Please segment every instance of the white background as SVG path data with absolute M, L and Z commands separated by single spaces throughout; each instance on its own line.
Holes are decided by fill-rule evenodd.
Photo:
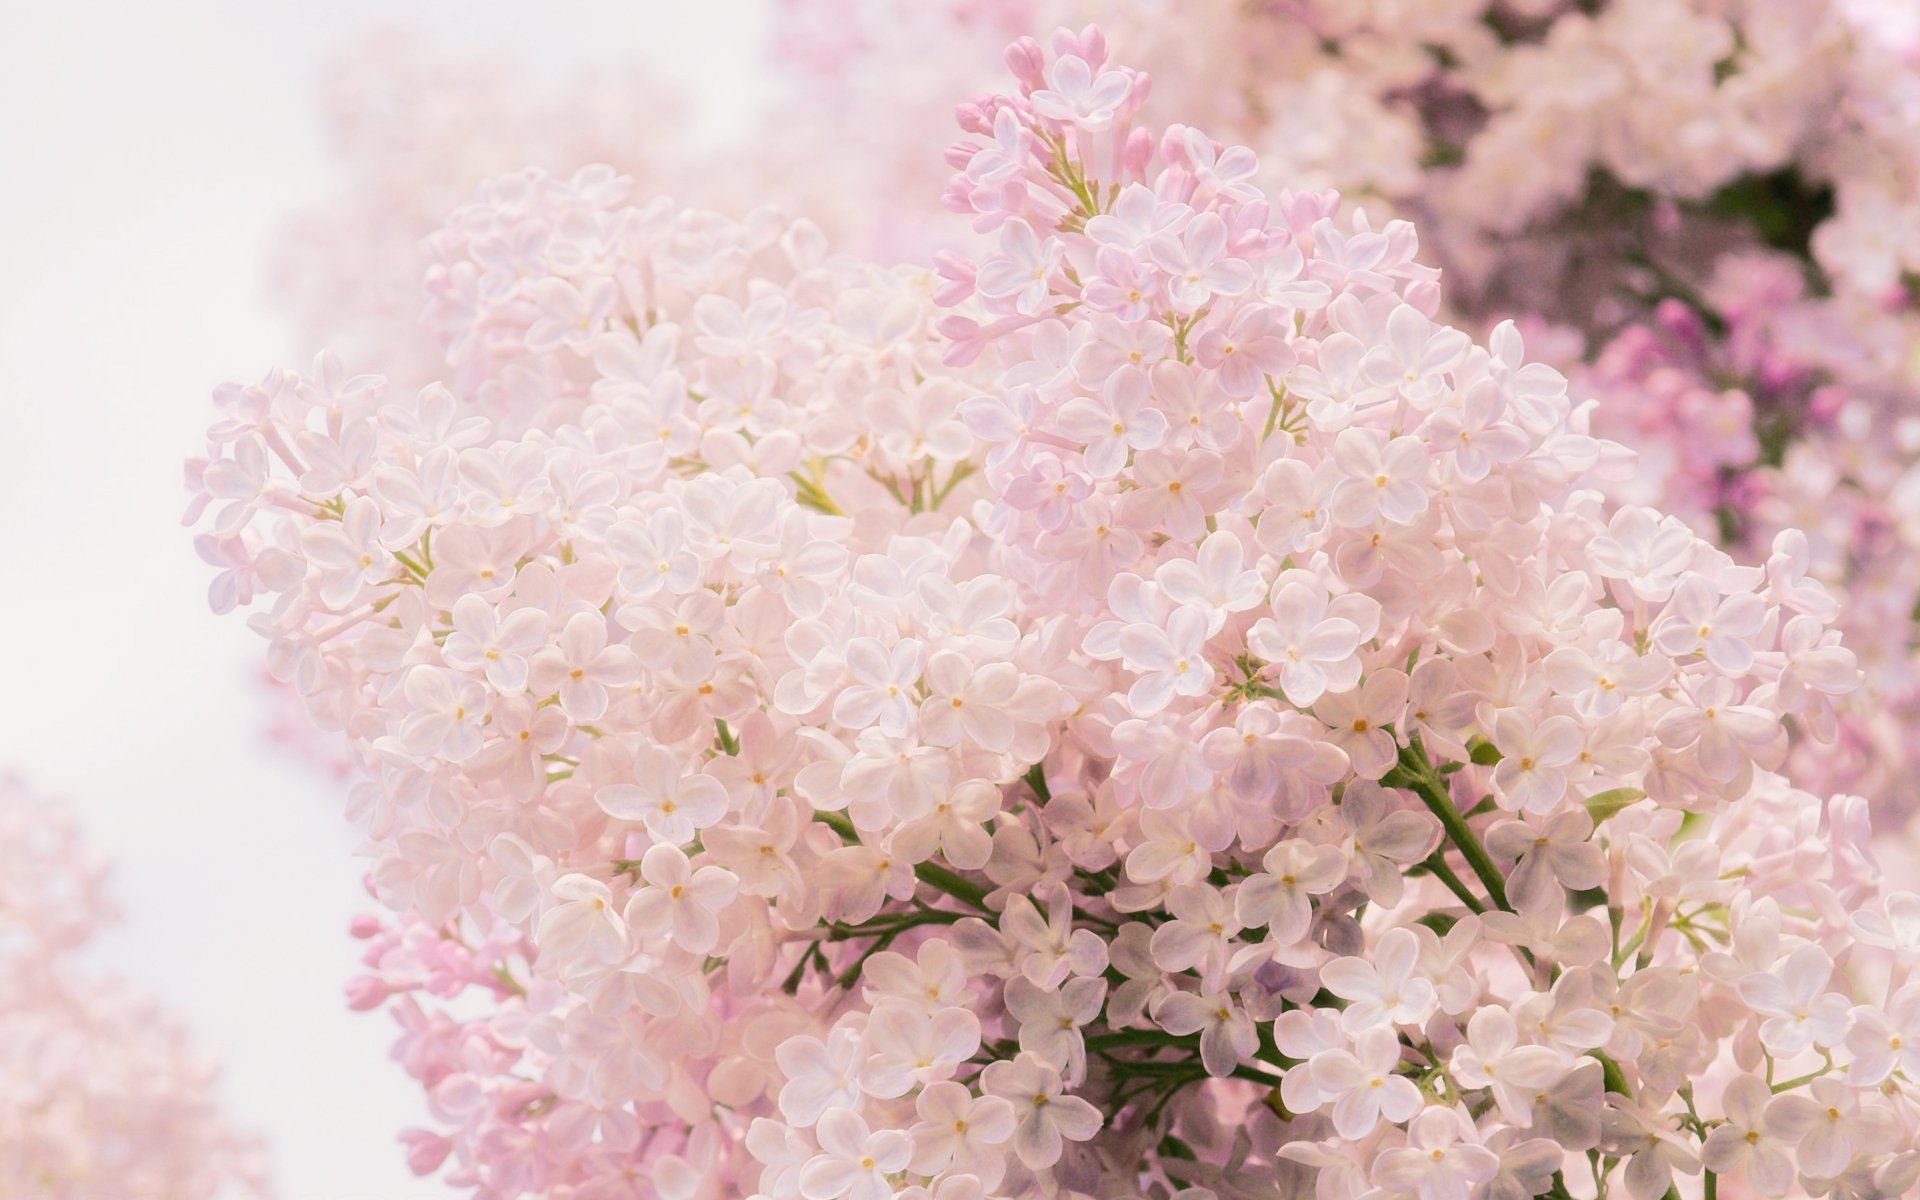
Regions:
M 328 56 L 381 25 L 412 31 L 423 46 L 531 54 L 547 74 L 581 62 L 650 57 L 709 114 L 742 111 L 762 52 L 762 0 L 512 4 L 499 0 L 334 0 L 322 5 L 201 0 L 106 4 L 0 2 L 0 721 L 0 767 L 76 802 L 94 844 L 115 860 L 114 890 L 127 919 L 96 953 L 96 966 L 134 977 L 187 1019 L 201 1048 L 224 1062 L 223 1094 L 233 1115 L 268 1136 L 284 1200 L 414 1200 L 448 1193 L 407 1173 L 395 1132 L 427 1120 L 418 1089 L 387 1057 L 394 1027 L 385 1015 L 348 1013 L 341 989 L 357 962 L 346 921 L 369 906 L 334 786 L 265 745 L 257 674 L 265 645 L 236 617 L 213 618 L 203 600 L 209 576 L 181 526 L 181 458 L 202 448 L 211 386 L 225 379 L 251 380 L 289 356 L 291 335 L 261 296 L 267 250 L 288 215 L 330 191 L 318 93 Z

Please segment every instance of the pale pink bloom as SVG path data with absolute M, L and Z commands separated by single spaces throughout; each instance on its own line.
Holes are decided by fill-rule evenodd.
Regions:
M 1133 477 L 1138 487 L 1121 495 L 1118 504 L 1119 517 L 1129 527 L 1143 534 L 1163 527 L 1173 537 L 1196 543 L 1207 535 L 1207 511 L 1201 500 L 1222 480 L 1223 466 L 1220 457 L 1206 452 L 1173 453 L 1164 449 L 1138 455 L 1133 465 Z
M 1537 959 L 1567 966 L 1584 966 L 1603 958 L 1609 950 L 1608 931 L 1600 920 L 1590 914 L 1564 915 L 1563 906 L 1552 897 L 1533 906 L 1520 905 L 1517 912 L 1489 911 L 1481 917 L 1486 936 L 1491 940 L 1522 948 Z
M 1325 798 L 1327 786 L 1346 778 L 1349 765 L 1343 752 L 1318 737 L 1318 728 L 1297 715 L 1289 717 L 1263 705 L 1242 705 L 1232 727 L 1218 726 L 1207 734 L 1202 744 L 1206 764 L 1225 774 L 1227 786 L 1236 798 L 1252 805 L 1272 799 L 1279 814 L 1302 816 Z
M 1107 943 L 1089 928 L 1073 929 L 1073 905 L 1065 887 L 1056 886 L 1042 897 L 1048 907 L 1044 915 L 1026 895 L 1010 896 L 1001 918 L 1001 926 L 1014 951 L 1022 975 L 1042 988 L 1056 988 L 1070 976 L 1097 977 L 1108 965 Z
M 1478 1142 L 1472 1122 L 1453 1108 L 1434 1106 L 1419 1113 L 1409 1126 L 1407 1146 L 1382 1152 L 1375 1160 L 1370 1177 L 1376 1186 L 1395 1194 L 1416 1194 L 1423 1200 L 1466 1200 L 1478 1185 L 1486 1184 L 1500 1174 L 1501 1158 Z
M 1482 1007 L 1474 1013 L 1467 1027 L 1467 1041 L 1454 1049 L 1448 1068 L 1462 1087 L 1470 1089 L 1489 1088 L 1503 1115 L 1519 1126 L 1531 1125 L 1533 1096 L 1556 1081 L 1571 1064 L 1563 1054 L 1554 1048 L 1518 1044 L 1518 1029 L 1511 1013 L 1499 1007 Z
M 868 845 L 847 845 L 829 853 L 821 863 L 816 877 L 825 901 L 824 914 L 829 921 L 857 924 L 871 918 L 888 900 L 903 901 L 914 895 L 916 883 L 913 865 L 902 856 Z
M 1167 1032 L 1180 1036 L 1199 1034 L 1203 1068 L 1212 1076 L 1227 1076 L 1242 1063 L 1254 1057 L 1259 1043 L 1255 1023 L 1250 1015 L 1228 996 L 1203 987 L 1199 992 L 1174 991 L 1165 994 L 1152 1006 L 1153 1019 Z
M 1405 436 L 1386 441 L 1370 431 L 1351 427 L 1340 432 L 1333 442 L 1332 460 L 1341 475 L 1327 506 L 1334 522 L 1347 527 L 1365 526 L 1378 518 L 1397 524 L 1407 524 L 1428 510 L 1429 498 L 1425 482 L 1431 461 L 1427 446 L 1416 438 Z
M 725 602 L 713 592 L 698 589 L 663 604 L 665 597 L 657 597 L 654 603 L 625 605 L 615 614 L 622 625 L 633 633 L 628 646 L 614 648 L 630 654 L 623 660 L 626 667 L 644 667 L 685 685 L 698 685 L 712 679 L 719 651 L 716 641 L 723 636 L 729 619 Z
M 1452 461 L 1461 478 L 1472 482 L 1485 478 L 1494 467 L 1518 460 L 1530 447 L 1525 433 L 1508 422 L 1505 399 L 1495 381 L 1485 378 L 1465 390 L 1459 409 L 1444 405 L 1435 409 L 1421 428 L 1421 432 L 1437 452 L 1451 451 Z
M 1623 580 L 1640 601 L 1664 601 L 1694 558 L 1695 537 L 1681 522 L 1639 507 L 1624 507 L 1612 517 L 1606 534 L 1592 539 L 1587 550 L 1593 566 L 1602 577 Z
M 662 509 L 651 514 L 644 520 L 621 520 L 608 527 L 606 534 L 607 549 L 620 565 L 619 583 L 629 597 L 639 600 L 651 596 L 663 588 L 674 594 L 686 593 L 699 583 L 700 560 L 685 547 L 684 523 L 679 512 L 673 509 Z
M 458 516 L 462 494 L 458 474 L 457 452 L 450 446 L 436 446 L 409 469 L 387 466 L 373 471 L 372 494 L 379 502 L 384 519 L 381 531 L 381 543 L 391 548 L 403 548 L 415 542 L 429 529 L 440 530 Z
M 1123 664 L 1138 676 L 1127 694 L 1128 706 L 1137 718 L 1152 717 L 1166 708 L 1176 696 L 1197 697 L 1211 693 L 1218 675 L 1206 656 L 1209 622 L 1204 611 L 1182 606 L 1168 615 L 1164 629 L 1152 623 L 1132 623 L 1120 631 L 1119 640 Z
M 1506 877 L 1506 890 L 1515 903 L 1525 906 L 1550 900 L 1555 886 L 1577 891 L 1600 887 L 1606 881 L 1607 865 L 1603 847 L 1590 840 L 1594 821 L 1584 809 L 1574 808 L 1539 821 L 1522 819 L 1497 822 L 1487 830 L 1485 840 L 1488 850 L 1498 856 L 1516 860 Z
M 1661 743 L 1675 749 L 1690 749 L 1700 769 L 1715 781 L 1723 783 L 1733 780 L 1760 749 L 1782 736 L 1778 717 L 1758 705 L 1742 702 L 1734 681 L 1717 675 L 1693 687 L 1686 699 L 1660 717 L 1653 728 Z
M 781 1114 L 790 1122 L 803 1127 L 814 1126 L 828 1109 L 846 1109 L 858 1104 L 861 1094 L 857 1080 L 867 1058 L 859 1033 L 843 1025 L 832 1030 L 823 1041 L 817 1037 L 801 1034 L 783 1040 L 774 1051 L 780 1071 L 786 1076 L 777 1098 Z
M 934 800 L 929 809 L 895 809 L 904 822 L 895 831 L 891 845 L 901 854 L 915 861 L 923 861 L 938 852 L 948 863 L 963 870 L 979 870 L 992 859 L 993 844 L 984 824 L 1001 814 L 1002 798 L 999 789 L 980 780 L 963 783 L 943 798 Z M 1048 812 L 1062 821 L 1066 815 L 1064 808 L 1056 813 L 1063 797 L 1056 796 Z M 908 814 L 924 810 L 924 815 L 913 817 Z
M 1338 1011 L 1326 1008 L 1291 1008 L 1274 1016 L 1272 1031 L 1277 1050 L 1303 1064 L 1285 1071 L 1281 1089 L 1283 1100 L 1291 1111 L 1305 1113 L 1314 1111 L 1336 1096 L 1337 1092 L 1323 1093 L 1315 1084 L 1310 1060 L 1328 1050 L 1350 1050 L 1353 1041 L 1341 1027 Z
M 1877 1153 L 1893 1148 L 1903 1135 L 1899 1116 L 1877 1103 L 1861 1103 L 1861 1094 L 1836 1077 L 1814 1079 L 1808 1086 L 1809 1096 L 1794 1092 L 1777 1096 L 1767 1105 L 1764 1116 L 1766 1132 L 1796 1146 L 1796 1161 L 1803 1178 L 1828 1179 L 1840 1175 L 1856 1152 Z
M 956 381 L 933 378 L 910 390 L 903 399 L 880 392 L 868 405 L 884 451 L 902 461 L 913 462 L 929 459 L 942 463 L 956 463 L 969 459 L 974 439 L 956 413 L 966 394 Z
M 1444 373 L 1453 368 L 1465 355 L 1471 343 L 1465 332 L 1443 326 L 1436 328 L 1426 315 L 1409 305 L 1399 305 L 1386 317 L 1384 342 L 1368 352 L 1360 371 L 1370 385 L 1398 388 L 1402 396 L 1420 408 L 1429 408 L 1445 388 Z
M 1672 1185 L 1675 1170 L 1691 1175 L 1700 1172 L 1700 1162 L 1688 1137 L 1678 1132 L 1673 1120 L 1624 1097 L 1610 1097 L 1602 1118 L 1604 1131 L 1602 1145 L 1608 1153 L 1628 1159 L 1621 1181 L 1634 1200 L 1658 1200 Z
M 580 288 L 560 277 L 547 277 L 536 282 L 532 289 L 532 298 L 541 315 L 527 327 L 525 336 L 527 349 L 534 354 L 546 354 L 563 347 L 587 354 L 613 312 L 618 294 L 611 280 L 597 278 L 584 280 Z
M 1042 1171 L 1060 1160 L 1066 1141 L 1089 1141 L 1104 1124 L 1100 1112 L 1084 1099 L 1063 1093 L 1060 1074 L 1030 1053 L 1021 1053 L 1017 1058 L 990 1063 L 981 1074 L 980 1085 L 985 1094 L 1006 1100 L 1013 1108 L 1015 1123 L 1010 1146 L 1028 1170 Z
M 1897 1069 L 1910 1079 L 1920 1074 L 1920 985 L 1910 983 L 1896 991 L 1882 1007 L 1864 1005 L 1853 1008 L 1844 1044 L 1853 1059 L 1848 1067 L 1847 1081 L 1856 1086 L 1877 1086 Z
M 1400 1061 L 1399 1041 L 1390 1028 L 1376 1027 L 1361 1031 L 1350 1049 L 1334 1048 L 1315 1053 L 1306 1064 L 1322 1104 L 1333 1102 L 1332 1122 L 1342 1138 L 1360 1140 L 1371 1134 L 1382 1117 L 1395 1124 L 1411 1119 L 1422 1107 L 1421 1096 L 1411 1080 L 1394 1072 Z
M 1164 361 L 1154 365 L 1149 374 L 1154 403 L 1166 414 L 1170 424 L 1167 445 L 1175 450 L 1196 447 L 1214 453 L 1224 453 L 1233 450 L 1243 432 L 1243 418 L 1237 407 L 1218 405 L 1209 390 L 1202 386 L 1191 367 L 1176 361 Z
M 1723 1176 L 1744 1169 L 1747 1183 L 1762 1196 L 1783 1197 L 1793 1185 L 1795 1173 L 1786 1148 L 1794 1143 L 1784 1140 L 1768 1119 L 1765 1111 L 1774 1095 L 1763 1080 L 1752 1075 L 1742 1075 L 1730 1082 L 1721 1097 L 1727 1120 L 1709 1131 L 1700 1151 L 1704 1168 Z
M 1103 69 L 1096 75 L 1092 66 L 1081 57 L 1067 53 L 1056 59 L 1047 75 L 1048 87 L 1033 91 L 1029 97 L 1035 113 L 1042 117 L 1071 124 L 1091 133 L 1103 132 L 1114 122 L 1119 107 L 1129 95 L 1134 83 L 1127 72 Z
M 1835 1047 L 1845 1038 L 1851 1008 L 1845 996 L 1827 990 L 1833 967 L 1832 959 L 1817 945 L 1805 945 L 1794 951 L 1767 973 L 1749 975 L 1739 982 L 1739 997 L 1759 1015 L 1769 1018 L 1758 1030 L 1762 1043 L 1774 1054 L 1786 1058 L 1814 1046 Z
M 1920 894 L 1900 890 L 1888 893 L 1882 903 L 1880 912 L 1869 910 L 1852 914 L 1849 921 L 1850 931 L 1863 943 L 1892 950 L 1899 961 L 1908 962 L 1920 957 Z
M 1578 760 L 1584 741 L 1579 726 L 1567 716 L 1549 716 L 1537 723 L 1518 709 L 1503 709 L 1495 714 L 1492 740 L 1502 757 L 1494 772 L 1492 784 L 1504 808 L 1535 814 L 1548 814 L 1558 806 L 1568 787 L 1568 769 Z
M 561 629 L 557 642 L 533 656 L 528 683 L 536 696 L 557 695 L 564 711 L 576 722 L 589 723 L 603 716 L 608 706 L 608 688 L 621 686 L 632 681 L 638 664 L 632 651 L 624 645 L 609 644 L 607 620 L 598 613 L 584 612 L 574 614 Z
M 962 1063 L 973 1056 L 980 1046 L 980 1023 L 976 1015 L 964 1007 L 945 1007 L 929 1012 L 914 1004 L 886 1003 L 875 1009 L 867 1024 L 867 1048 L 869 1055 L 860 1078 L 864 1092 L 888 1100 L 950 1077 Z
M 1175 229 L 1192 216 L 1192 209 L 1185 204 L 1160 201 L 1149 188 L 1137 183 L 1126 185 L 1106 211 L 1092 217 L 1086 223 L 1086 233 L 1095 243 L 1131 252 L 1146 244 L 1155 235 Z
M 1011 652 L 1021 631 L 1007 615 L 1013 601 L 1006 581 L 986 574 L 955 583 L 943 575 L 923 574 L 915 582 L 915 591 L 929 612 L 928 641 L 952 642 L 976 655 L 1005 655 Z
M 1407 929 L 1393 929 L 1382 935 L 1373 950 L 1372 961 L 1353 956 L 1336 958 L 1321 968 L 1321 983 L 1330 991 L 1350 1002 L 1342 1017 L 1343 1026 L 1353 1034 L 1394 1025 L 1418 1026 L 1437 1008 L 1437 996 L 1432 982 L 1418 973 L 1418 940 Z
M 1021 1050 L 1033 1054 L 1061 1073 L 1071 1087 L 1086 1078 L 1086 1051 L 1081 1028 L 1096 1021 L 1102 1012 L 1107 990 L 1106 980 L 1095 978 L 1072 978 L 1055 990 L 1041 988 L 1023 976 L 1009 980 L 1004 997 L 1008 1013 L 1019 1025 L 1018 1042 Z
M 489 683 L 497 690 L 508 695 L 524 691 L 528 680 L 528 653 L 547 644 L 546 614 L 533 607 L 518 609 L 501 618 L 497 610 L 483 598 L 470 592 L 455 602 L 452 612 L 452 630 L 442 645 L 442 659 L 457 670 L 484 673 Z
M 1357 651 L 1363 637 L 1360 629 L 1352 620 L 1328 614 L 1328 596 L 1323 588 L 1282 575 L 1276 582 L 1272 600 L 1272 615 L 1256 622 L 1246 634 L 1249 647 L 1277 669 L 1277 681 L 1288 701 L 1299 707 L 1309 707 L 1325 693 L 1348 691 L 1359 681 L 1360 667 Z
M 818 616 L 827 606 L 833 585 L 845 569 L 849 554 L 844 546 L 814 535 L 806 514 L 795 511 L 789 513 L 782 525 L 779 542 L 760 564 L 757 580 L 771 593 L 781 597 L 795 617 L 806 619 Z
M 613 904 L 611 893 L 605 882 L 577 873 L 569 873 L 552 882 L 551 894 L 559 902 L 549 907 L 541 917 L 534 940 L 547 952 L 563 959 L 585 952 L 602 964 L 612 964 L 628 956 L 633 948 L 627 925 Z
M 1302 832 L 1311 840 L 1332 839 L 1347 851 L 1353 872 L 1359 877 L 1369 897 L 1379 904 L 1390 906 L 1400 902 L 1406 869 L 1430 855 L 1443 839 L 1438 820 L 1426 812 L 1397 806 L 1404 793 L 1388 790 L 1371 781 L 1356 780 L 1349 783 L 1336 810 L 1324 811 L 1325 822 L 1307 826 Z
M 265 444 L 255 435 L 246 435 L 235 442 L 232 457 L 211 457 L 201 470 L 199 483 L 206 493 L 197 503 L 204 503 L 206 497 L 228 501 L 215 516 L 213 532 L 220 537 L 233 537 L 252 520 L 269 484 L 270 471 Z M 216 455 L 218 450 L 210 448 L 209 455 Z
M 1171 886 L 1179 886 L 1205 877 L 1212 861 L 1210 848 L 1201 845 L 1188 829 L 1181 814 L 1149 809 L 1140 816 L 1140 840 L 1129 851 L 1125 860 L 1125 869 L 1129 878 L 1142 883 L 1165 883 Z
M 502 874 L 492 893 L 494 909 L 502 919 L 517 924 L 528 921 L 538 910 L 541 901 L 550 890 L 550 860 L 534 852 L 524 840 L 509 832 L 495 837 L 488 847 L 488 857 Z
M 716 946 L 719 933 L 718 911 L 730 904 L 738 890 L 738 877 L 723 868 L 706 864 L 695 870 L 683 850 L 665 841 L 649 848 L 641 860 L 640 874 L 645 883 L 630 896 L 623 912 L 628 926 L 641 938 L 670 937 L 674 944 L 691 954 L 704 955 Z
M 335 610 L 347 608 L 366 587 L 386 581 L 397 567 L 381 543 L 379 505 L 369 497 L 358 497 L 348 503 L 340 521 L 310 525 L 301 534 L 301 550 L 309 562 L 320 569 L 319 601 Z
M 1154 959 L 1162 970 L 1173 974 L 1197 968 L 1203 979 L 1217 982 L 1223 978 L 1231 945 L 1243 926 L 1235 913 L 1236 901 L 1209 884 L 1189 884 L 1174 889 L 1168 898 L 1167 909 L 1174 917 L 1154 930 L 1151 946 Z
M 976 1097 L 959 1083 L 936 1082 L 924 1088 L 914 1102 L 921 1121 L 910 1129 L 916 1150 L 910 1167 L 916 1174 L 931 1175 L 947 1170 L 979 1177 L 985 1188 L 995 1187 L 1004 1172 L 1004 1152 L 1000 1148 L 1012 1137 L 1016 1122 L 1014 1110 L 1007 1100 L 997 1096 Z
M 1177 309 L 1192 313 L 1217 296 L 1236 296 L 1253 286 L 1254 268 L 1230 252 L 1226 227 L 1219 214 L 1203 212 L 1195 216 L 1177 236 L 1171 231 L 1154 236 L 1146 248 L 1155 266 L 1169 275 L 1168 292 Z
M 965 740 L 990 751 L 1007 751 L 1014 739 L 1018 704 L 1019 672 L 1010 663 L 998 662 L 977 665 L 960 652 L 942 649 L 928 658 L 924 680 L 928 694 L 919 709 L 923 736 L 934 745 L 953 746 Z
M 642 749 L 633 760 L 633 784 L 612 784 L 598 789 L 594 799 L 603 811 L 619 819 L 645 824 L 654 837 L 675 845 L 685 845 L 701 830 L 719 821 L 728 811 L 729 800 L 725 786 L 718 779 L 703 773 L 686 773 L 681 757 L 661 746 Z
M 1808 536 L 1798 529 L 1785 529 L 1776 534 L 1765 567 L 1767 581 L 1764 595 L 1768 602 L 1806 616 L 1821 624 L 1831 623 L 1839 614 L 1840 606 L 1822 582 L 1809 576 L 1812 558 Z
M 1657 654 L 1636 655 L 1624 641 L 1606 641 L 1593 654 L 1577 646 L 1560 647 L 1541 660 L 1545 674 L 1555 691 L 1571 700 L 1582 716 L 1596 719 L 1613 715 L 1627 699 L 1657 692 L 1672 675 L 1672 662 Z
M 1150 407 L 1146 372 L 1136 369 L 1120 369 L 1107 378 L 1100 399 L 1079 396 L 1062 406 L 1056 418 L 1058 428 L 1067 436 L 1084 444 L 1086 470 L 1096 479 L 1111 478 L 1124 467 L 1132 450 L 1152 450 L 1164 442 L 1169 424 L 1160 410 Z
M 465 766 L 478 779 L 502 779 L 517 797 L 532 798 L 547 782 L 545 755 L 557 752 L 573 730 L 565 715 L 556 707 L 538 705 L 524 694 L 507 698 L 492 707 L 486 728 L 491 738 Z
M 1242 570 L 1246 551 L 1239 537 L 1224 529 L 1209 534 L 1199 547 L 1193 559 L 1172 559 L 1161 564 L 1154 575 L 1163 595 L 1176 604 L 1206 613 L 1208 637 L 1218 633 L 1231 615 L 1255 607 L 1265 599 L 1267 587 L 1259 569 Z
M 1363 779 L 1378 780 L 1397 760 L 1398 745 L 1392 730 L 1401 724 L 1408 698 L 1408 676 L 1399 670 L 1387 669 L 1373 672 L 1358 689 L 1326 695 L 1315 702 L 1314 713 L 1328 726 L 1328 740 L 1347 754 L 1355 774 Z
M 718 824 L 701 831 L 702 844 L 718 864 L 733 872 L 740 882 L 742 894 L 763 897 L 778 897 L 798 883 L 801 874 L 792 854 L 801 832 L 794 803 L 777 798 L 765 807 L 753 826 Z
M 1690 572 L 1678 581 L 1661 616 L 1653 628 L 1653 642 L 1661 651 L 1678 659 L 1699 654 L 1724 675 L 1737 676 L 1746 673 L 1754 662 L 1754 648 L 1751 639 L 1758 633 L 1767 614 L 1764 602 L 1752 592 L 1740 591 L 1722 598 L 1712 579 L 1704 575 Z
M 399 726 L 398 735 L 401 746 L 410 754 L 424 758 L 437 755 L 452 763 L 472 758 L 481 748 L 490 699 L 487 689 L 480 682 L 439 667 L 420 665 L 407 672 L 404 692 L 411 709 Z
M 1241 308 L 1225 328 L 1215 325 L 1195 342 L 1195 358 L 1200 366 L 1215 370 L 1220 385 L 1229 395 L 1242 398 L 1252 397 L 1265 391 L 1267 378 L 1285 373 L 1294 364 L 1296 356 L 1282 328 L 1278 311 L 1268 306 L 1257 305 Z
M 907 1132 L 884 1128 L 873 1132 L 858 1114 L 847 1108 L 833 1108 L 822 1114 L 815 1132 L 823 1153 L 809 1160 L 799 1173 L 799 1191 L 806 1200 L 888 1200 L 896 1193 L 887 1176 L 905 1168 L 913 1155 L 913 1143 Z
M 470 518 L 483 528 L 500 525 L 518 516 L 544 512 L 548 505 L 550 485 L 547 476 L 547 452 L 540 446 L 522 443 L 487 449 L 476 448 L 463 451 L 459 458 L 459 476 L 467 490 L 466 509 Z
M 342 427 L 337 436 L 329 436 L 302 429 L 293 439 L 295 450 L 307 469 L 298 477 L 301 490 L 311 495 L 333 495 L 363 482 L 369 474 L 375 455 L 375 427 L 373 421 L 364 419 Z
M 1063 261 L 1063 248 L 1057 239 L 1049 237 L 1043 241 L 1026 222 L 1016 218 L 1001 226 L 1000 253 L 982 268 L 977 278 L 981 296 L 1008 300 L 1015 311 L 1030 317 L 1041 312 L 1050 293 L 1050 277 Z M 970 421 L 969 426 L 975 434 L 993 440 L 989 431 Z
M 1362 376 L 1362 365 L 1367 348 L 1360 339 L 1345 331 L 1335 331 L 1320 340 L 1314 348 L 1313 362 L 1297 366 L 1289 373 L 1285 382 L 1289 392 L 1306 400 L 1306 415 L 1322 430 L 1336 433 L 1346 428 L 1360 412 L 1394 397 L 1394 389 L 1370 384 Z
M 1263 871 L 1244 880 L 1235 896 L 1237 925 L 1266 926 L 1272 939 L 1283 944 L 1300 941 L 1311 924 L 1311 897 L 1332 891 L 1348 878 L 1348 858 L 1337 846 L 1314 845 L 1296 838 L 1273 845 L 1262 860 Z
M 1776 683 L 1780 703 L 1786 712 L 1799 712 L 1816 699 L 1808 693 L 1830 696 L 1848 694 L 1862 686 L 1855 654 L 1841 645 L 1838 631 L 1828 629 L 1811 616 L 1797 615 L 1787 621 L 1780 633 L 1781 668 Z
M 892 738 L 906 735 L 915 714 L 914 687 L 920 676 L 923 659 L 923 647 L 916 639 L 903 639 L 889 649 L 873 638 L 858 638 L 847 644 L 846 663 L 855 680 L 836 697 L 833 709 L 834 720 L 856 731 L 877 724 L 882 733 Z

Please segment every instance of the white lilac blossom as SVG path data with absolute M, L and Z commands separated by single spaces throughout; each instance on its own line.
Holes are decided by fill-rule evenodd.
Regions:
M 1817 798 L 1783 776 L 1790 722 L 1815 738 L 1858 676 L 1790 542 L 1750 567 L 1658 511 L 1606 502 L 1629 460 L 1505 323 L 1484 347 L 1440 319 L 1442 290 L 1407 221 L 1373 222 L 1326 191 L 1263 191 L 1253 155 L 1188 127 L 1138 124 L 1148 85 L 1091 29 L 1010 48 L 1018 89 L 963 104 L 947 205 L 973 218 L 973 239 L 928 272 L 834 255 L 818 228 L 761 211 L 739 220 L 647 201 L 611 168 L 497 178 L 432 238 L 427 307 L 449 380 L 408 398 L 336 367 L 223 390 L 195 513 L 215 500 L 216 561 L 248 576 L 273 667 L 351 747 L 375 893 L 397 917 L 373 922 L 357 1003 L 390 1003 L 406 1031 L 396 1054 L 432 1095 L 437 1129 L 408 1135 L 413 1163 L 479 1195 L 1029 1198 L 1064 1196 L 1658 1196 L 1735 1177 L 1824 1194 L 1894 1194 L 1920 1162 L 1898 1031 L 1911 1024 L 1912 897 L 1881 894 L 1857 797 Z

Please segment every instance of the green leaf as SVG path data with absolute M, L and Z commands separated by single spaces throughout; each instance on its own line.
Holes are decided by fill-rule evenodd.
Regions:
M 1621 787 L 1598 793 L 1588 798 L 1585 803 L 1590 816 L 1596 826 L 1645 797 L 1644 791 L 1630 787 Z

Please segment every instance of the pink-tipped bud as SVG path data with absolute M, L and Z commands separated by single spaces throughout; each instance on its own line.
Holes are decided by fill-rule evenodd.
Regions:
M 1045 85 L 1045 56 L 1039 44 L 1032 37 L 1022 37 L 1008 46 L 1004 57 L 1007 67 L 1020 83 L 1025 91 L 1032 91 Z
M 442 1165 L 453 1148 L 452 1139 L 443 1135 L 420 1129 L 408 1129 L 402 1131 L 399 1136 L 406 1148 L 406 1159 L 409 1169 L 416 1175 L 424 1176 L 432 1173 Z
M 362 913 L 353 917 L 349 924 L 349 935 L 357 940 L 366 940 L 377 936 L 385 927 L 384 923 L 376 914 Z
M 392 995 L 393 990 L 387 982 L 375 976 L 367 975 L 352 978 L 345 987 L 350 1009 L 357 1011 L 369 1011 L 379 1007 Z
M 992 122 L 985 105 L 976 99 L 957 104 L 955 110 L 956 123 L 966 132 L 986 136 L 992 135 Z

